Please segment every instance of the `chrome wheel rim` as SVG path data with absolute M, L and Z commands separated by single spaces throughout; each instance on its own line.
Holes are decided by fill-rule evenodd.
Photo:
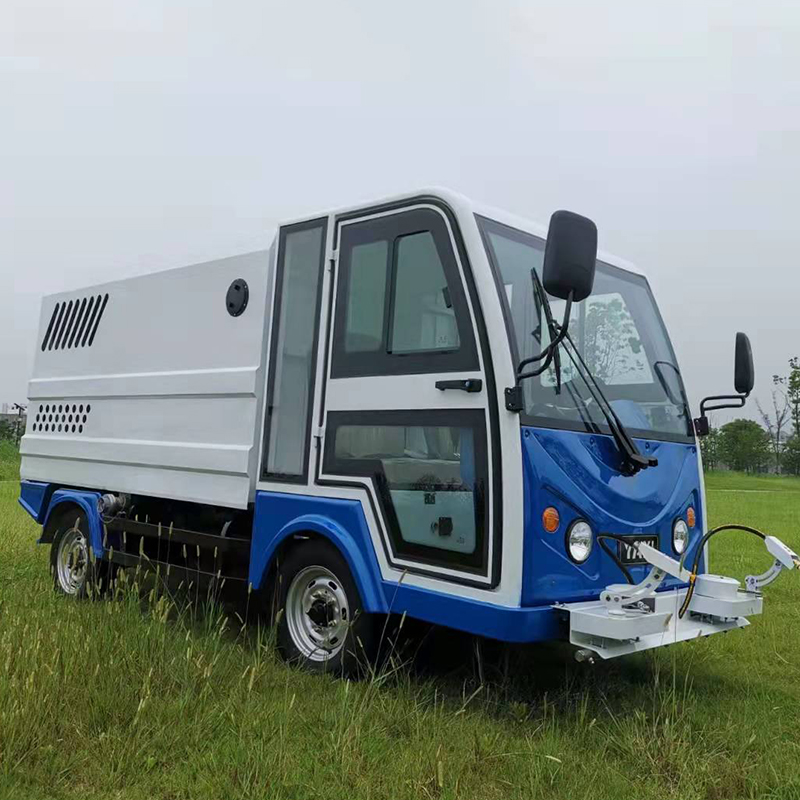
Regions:
M 311 566 L 303 569 L 294 577 L 288 591 L 285 611 L 288 629 L 293 642 L 305 658 L 318 662 L 325 661 L 335 656 L 344 645 L 350 623 L 350 610 L 346 594 L 338 578 L 329 570 L 320 566 Z
M 56 561 L 57 576 L 60 587 L 65 593 L 73 595 L 77 594 L 85 583 L 89 562 L 89 553 L 87 539 L 77 526 L 67 531 L 60 540 Z

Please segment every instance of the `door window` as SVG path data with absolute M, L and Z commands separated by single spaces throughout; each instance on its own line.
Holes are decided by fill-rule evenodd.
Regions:
M 354 245 L 350 254 L 350 279 L 348 287 L 346 332 L 344 346 L 347 353 L 366 352 L 377 352 L 381 349 L 385 312 L 385 299 L 387 280 L 389 243 L 384 240 Z
M 434 210 L 420 209 L 342 226 L 340 249 L 340 273 L 333 346 L 332 377 L 424 373 L 479 369 L 475 341 L 457 266 L 444 219 Z
M 398 238 L 396 245 L 395 289 L 392 300 L 392 328 L 388 351 L 393 354 L 414 353 L 430 351 L 458 351 L 459 338 L 454 309 L 449 301 L 449 294 L 442 264 L 438 256 L 432 234 L 428 230 Z
M 267 402 L 264 477 L 275 480 L 299 481 L 306 480 L 316 346 L 318 331 L 320 286 L 322 278 L 325 235 L 325 220 L 282 228 L 279 241 L 278 262 Z
M 328 418 L 328 435 L 325 452 L 325 471 L 331 474 L 369 476 L 376 485 L 396 554 L 411 556 L 416 560 L 479 570 L 484 567 L 486 554 L 486 448 L 483 413 L 463 410 L 443 411 L 332 412 Z

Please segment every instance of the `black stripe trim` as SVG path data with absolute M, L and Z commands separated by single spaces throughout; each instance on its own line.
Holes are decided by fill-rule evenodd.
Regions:
M 42 341 L 41 348 L 43 352 L 46 348 L 52 331 L 61 305 L 60 303 L 56 303 L 54 308 L 44 337 Z
M 95 297 L 91 296 L 88 301 L 85 313 L 78 330 L 76 339 L 75 346 L 82 346 L 81 343 L 85 328 L 95 306 Z
M 88 340 L 87 346 L 92 346 L 95 336 L 99 327 L 100 322 L 105 310 L 107 303 L 108 303 L 109 295 L 105 294 L 103 298 L 97 318 L 90 336 Z
M 60 349 L 62 340 L 73 306 L 73 301 L 70 300 L 66 308 L 66 312 L 62 320 L 60 320 L 60 324 L 58 329 L 58 333 L 55 344 L 55 348 L 56 350 Z
M 65 328 L 62 344 L 62 349 L 67 349 L 69 339 L 73 329 L 80 301 L 76 299 L 70 316 Z
M 81 346 L 86 346 L 88 337 L 93 326 L 94 321 L 98 311 L 101 299 L 99 294 L 95 299 L 95 303 L 87 325 L 86 330 L 84 334 L 81 342 Z
M 69 349 L 73 346 L 79 327 L 84 315 L 87 301 L 84 297 L 80 305 L 68 344 L 66 345 Z

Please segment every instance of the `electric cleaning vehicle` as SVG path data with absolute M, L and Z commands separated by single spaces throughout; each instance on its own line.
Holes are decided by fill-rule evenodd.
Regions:
M 763 539 L 772 563 L 767 571 L 740 581 L 708 573 L 709 531 L 698 437 L 708 432 L 707 410 L 743 405 L 755 382 L 749 340 L 736 335 L 735 395 L 707 398 L 692 420 L 679 366 L 647 279 L 631 265 L 597 250 L 597 231 L 591 220 L 563 210 L 552 215 L 548 231 L 505 213 L 478 207 L 455 193 L 436 189 L 312 215 L 281 225 L 270 249 L 46 297 L 43 301 L 22 451 L 20 502 L 42 527 L 57 591 L 80 597 L 102 592 L 120 568 L 144 567 L 185 580 L 236 583 L 264 604 L 276 603 L 277 640 L 283 656 L 312 669 L 351 670 L 378 650 L 387 614 L 399 614 L 507 642 L 570 641 L 579 659 L 605 659 L 742 627 L 763 610 L 761 589 L 781 572 L 800 566 L 797 556 L 773 536 L 731 525 Z

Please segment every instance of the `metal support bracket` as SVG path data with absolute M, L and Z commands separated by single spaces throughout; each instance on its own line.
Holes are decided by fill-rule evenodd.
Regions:
M 777 579 L 783 569 L 800 569 L 800 557 L 774 536 L 766 536 L 765 545 L 769 553 L 774 556 L 775 560 L 769 569 L 760 575 L 748 575 L 745 580 L 745 587 L 748 592 L 756 593 Z
M 654 595 L 668 574 L 683 581 L 688 581 L 690 577 L 689 571 L 681 567 L 680 563 L 647 543 L 640 542 L 631 545 L 637 549 L 644 560 L 652 566 L 645 579 L 636 585 L 622 584 L 614 584 L 607 587 L 601 594 L 601 601 L 611 608 L 627 608 L 631 606 L 635 607 L 646 599 Z

